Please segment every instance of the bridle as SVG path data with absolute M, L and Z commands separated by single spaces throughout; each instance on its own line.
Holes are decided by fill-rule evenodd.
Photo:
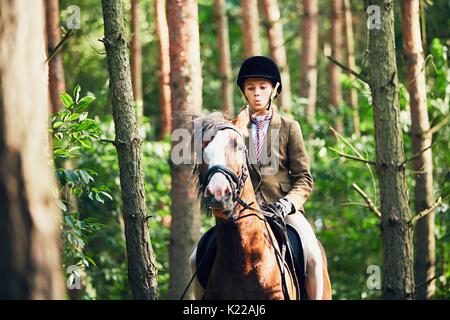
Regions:
M 228 181 L 231 187 L 232 191 L 233 202 L 240 203 L 240 204 L 244 203 L 248 206 L 241 198 L 241 194 L 246 180 L 247 180 L 248 176 L 247 161 L 248 163 L 248 151 L 244 143 L 242 150 L 244 155 L 244 159 L 241 170 L 241 175 L 239 176 L 229 168 L 223 165 L 215 165 L 210 168 L 207 172 L 201 184 L 201 189 L 202 193 L 204 192 L 206 187 L 209 183 L 211 179 L 214 174 L 219 173 L 223 174 Z M 216 127 L 216 133 L 221 130 L 231 129 L 235 131 L 242 139 L 244 142 L 244 139 L 241 133 L 237 128 L 230 124 L 223 124 Z

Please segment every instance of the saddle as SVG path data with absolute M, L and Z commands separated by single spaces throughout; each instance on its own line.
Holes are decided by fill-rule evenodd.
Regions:
M 300 300 L 307 300 L 306 289 L 306 260 L 305 253 L 299 232 L 291 224 L 286 224 L 289 244 L 291 249 L 286 252 L 286 261 L 291 272 L 294 274 L 294 269 L 297 277 L 300 288 Z M 202 287 L 206 288 L 215 258 L 217 249 L 216 242 L 216 234 L 215 225 L 201 237 L 201 238 L 198 244 L 196 258 L 197 274 L 197 278 Z M 279 229 L 276 225 L 269 220 L 269 224 L 271 227 L 277 241 L 278 241 L 280 245 L 284 238 L 283 231 Z M 291 264 L 293 260 L 294 265 Z

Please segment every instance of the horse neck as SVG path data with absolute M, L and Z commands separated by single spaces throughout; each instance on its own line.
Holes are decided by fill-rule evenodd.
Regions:
M 236 266 L 243 266 L 250 267 L 254 264 L 265 258 L 268 252 L 274 252 L 266 245 L 270 243 L 270 239 L 271 235 L 267 225 L 262 214 L 248 209 L 241 211 L 243 208 L 240 204 L 234 209 L 241 212 L 238 219 L 234 222 L 228 221 L 225 222 L 221 220 L 217 221 L 217 258 L 225 260 L 229 266 L 231 262 Z M 245 182 L 241 196 L 242 200 L 249 204 L 253 202 L 252 207 L 259 209 L 256 199 L 253 187 L 249 177 Z

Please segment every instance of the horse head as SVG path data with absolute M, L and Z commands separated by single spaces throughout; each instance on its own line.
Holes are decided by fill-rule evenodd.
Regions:
M 242 116 L 230 121 L 224 118 L 221 114 L 216 113 L 205 117 L 196 119 L 194 125 L 197 129 L 196 133 L 202 136 L 201 150 L 197 156 L 197 169 L 200 181 L 199 197 L 201 197 L 203 206 L 210 212 L 220 219 L 225 220 L 232 218 L 236 218 L 235 213 L 236 200 L 240 195 L 242 191 L 248 175 L 247 164 L 247 149 L 245 145 L 245 137 L 247 128 L 245 121 Z

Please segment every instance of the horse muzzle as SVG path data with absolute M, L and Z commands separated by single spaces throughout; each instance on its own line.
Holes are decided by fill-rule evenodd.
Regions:
M 223 196 L 218 200 L 213 196 L 209 196 L 205 199 L 207 206 L 213 210 L 219 210 L 223 211 L 225 215 L 229 215 L 232 211 L 234 207 L 234 205 L 232 193 L 229 193 Z

